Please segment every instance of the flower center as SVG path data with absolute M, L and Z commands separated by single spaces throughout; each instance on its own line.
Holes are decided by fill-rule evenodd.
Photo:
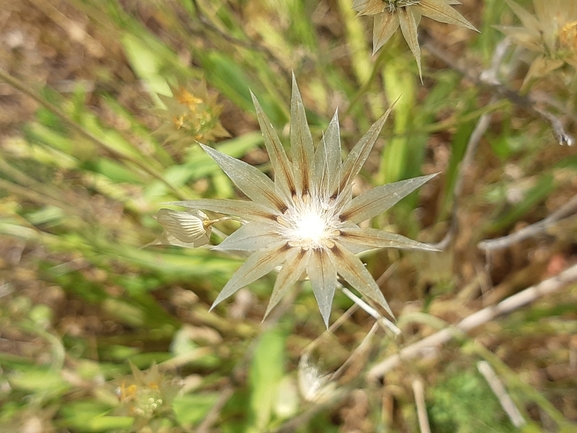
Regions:
M 312 248 L 320 248 L 328 246 L 330 238 L 335 237 L 338 222 L 331 210 L 330 206 L 325 206 L 321 200 L 312 198 L 304 200 L 299 198 L 295 202 L 278 221 L 283 227 L 281 232 L 291 245 L 307 249 Z
M 299 216 L 295 225 L 295 234 L 300 238 L 315 244 L 320 244 L 321 239 L 324 237 L 327 228 L 327 224 L 319 214 L 309 209 L 308 211 Z

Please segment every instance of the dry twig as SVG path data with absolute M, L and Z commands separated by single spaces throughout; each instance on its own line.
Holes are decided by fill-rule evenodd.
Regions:
M 575 138 L 566 132 L 560 119 L 548 112 L 538 107 L 535 99 L 530 96 L 524 96 L 500 83 L 496 74 L 488 74 L 484 72 L 480 74 L 475 73 L 471 68 L 466 68 L 461 65 L 445 51 L 438 47 L 429 40 L 423 46 L 432 54 L 446 63 L 453 69 L 459 72 L 478 86 L 490 88 L 494 94 L 507 99 L 516 105 L 541 118 L 549 123 L 559 144 L 571 146 L 575 143 Z M 509 43 L 504 42 L 507 46 L 503 47 L 506 49 Z
M 435 353 L 439 347 L 457 336 L 462 336 L 467 332 L 494 319 L 500 315 L 507 314 L 551 293 L 558 291 L 569 284 L 577 282 L 577 265 L 573 265 L 556 276 L 547 279 L 536 285 L 530 287 L 502 301 L 496 305 L 486 307 L 468 316 L 452 327 L 446 328 L 430 336 L 416 342 L 404 348 L 398 353 L 373 366 L 367 373 L 367 380 L 372 381 L 377 381 L 390 371 L 404 362 L 427 353 Z
M 517 407 L 507 392 L 503 384 L 488 362 L 486 361 L 478 361 L 477 366 L 478 370 L 484 377 L 493 392 L 498 399 L 503 409 L 506 413 L 515 427 L 520 428 L 527 423 L 519 411 Z
M 458 220 L 457 215 L 459 208 L 459 199 L 463 189 L 465 172 L 472 166 L 474 157 L 482 137 L 490 125 L 492 113 L 486 113 L 480 117 L 470 137 L 466 147 L 466 151 L 459 166 L 457 176 L 453 190 L 453 200 L 449 230 L 441 241 L 433 246 L 443 251 L 448 246 L 458 229 Z M 509 44 L 506 39 L 496 47 L 491 63 L 491 67 L 482 73 L 481 75 L 494 82 L 497 82 L 497 73 Z M 497 97 L 493 96 L 488 105 L 490 105 L 497 101 Z
M 457 216 L 459 208 L 459 200 L 464 184 L 464 175 L 471 165 L 480 141 L 490 124 L 492 113 L 487 113 L 480 117 L 474 130 L 469 139 L 467 145 L 466 152 L 460 164 L 457 177 L 453 191 L 453 204 L 451 212 L 451 223 L 448 231 L 442 240 L 433 246 L 443 251 L 448 246 L 458 229 L 458 220 Z M 494 102 L 493 98 L 490 102 Z
M 219 397 L 217 401 L 200 424 L 196 430 L 196 433 L 209 433 L 212 426 L 218 421 L 221 411 L 227 402 L 233 395 L 233 388 L 229 385 L 220 391 Z
M 421 433 L 431 433 L 431 431 L 427 414 L 424 392 L 424 389 L 422 381 L 418 379 L 413 381 L 412 386 L 416 405 L 419 424 L 419 428 Z
M 500 238 L 487 240 L 482 241 L 478 243 L 478 248 L 489 253 L 492 251 L 506 248 L 514 244 L 522 241 L 528 238 L 536 236 L 544 232 L 559 221 L 572 215 L 577 212 L 577 195 L 575 195 L 566 203 L 543 220 L 525 227 L 514 233 Z

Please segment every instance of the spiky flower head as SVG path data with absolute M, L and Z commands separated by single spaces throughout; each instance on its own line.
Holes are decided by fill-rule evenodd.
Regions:
M 439 22 L 458 25 L 477 31 L 477 29 L 458 12 L 449 5 L 461 3 L 454 0 L 354 0 L 353 7 L 360 15 L 374 16 L 373 43 L 373 54 L 377 52 L 391 37 L 400 26 L 403 36 L 416 60 L 420 74 L 422 76 L 420 47 L 418 41 L 417 28 L 423 15 Z
M 214 249 L 219 251 L 247 253 L 248 257 L 224 287 L 214 302 L 213 307 L 232 295 L 238 290 L 281 266 L 266 314 L 276 305 L 286 291 L 306 274 L 309 278 L 324 321 L 328 325 L 332 302 L 340 277 L 363 295 L 377 303 L 392 315 L 390 308 L 375 281 L 356 254 L 371 249 L 391 247 L 428 250 L 435 250 L 431 246 L 388 232 L 372 228 L 361 228 L 359 224 L 385 211 L 435 175 L 428 175 L 381 186 L 353 197 L 352 190 L 353 182 L 367 158 L 387 118 L 389 111 L 377 121 L 354 147 L 345 160 L 341 160 L 340 134 L 337 113 L 333 117 L 324 136 L 316 148 L 309 129 L 301 96 L 293 76 L 290 129 L 291 159 L 287 154 L 277 134 L 254 96 L 253 100 L 266 147 L 274 170 L 274 181 L 255 167 L 206 146 L 201 145 L 237 186 L 250 200 L 204 199 L 169 203 L 189 208 L 193 213 L 201 209 L 222 214 L 238 216 L 244 224 Z M 188 218 L 174 213 L 175 218 Z
M 533 0 L 535 16 L 511 0 L 505 0 L 517 17 L 521 20 L 523 27 L 497 26 L 498 29 L 510 37 L 517 44 L 537 53 L 537 57 L 533 60 L 525 78 L 525 84 L 533 78 L 538 78 L 562 66 L 566 63 L 577 69 L 577 0 Z
M 229 135 L 220 122 L 219 117 L 222 111 L 222 106 L 217 103 L 218 95 L 213 92 L 209 92 L 204 81 L 197 83 L 191 81 L 185 82 L 181 80 L 177 86 L 171 86 L 172 96 L 158 95 L 166 108 L 154 110 L 156 114 L 164 121 L 160 128 L 154 132 L 167 142 L 173 142 L 177 144 L 191 144 L 194 140 L 205 141 L 210 141 L 220 137 L 224 137 Z
M 121 381 L 119 386 L 115 389 L 119 402 L 116 412 L 119 415 L 131 416 L 135 418 L 134 431 L 143 431 L 142 428 L 150 424 L 151 419 L 157 417 L 166 416 L 172 413 L 172 402 L 180 390 L 180 386 L 174 383 L 172 379 L 164 375 L 155 363 L 149 370 L 141 371 L 131 363 L 132 375 Z

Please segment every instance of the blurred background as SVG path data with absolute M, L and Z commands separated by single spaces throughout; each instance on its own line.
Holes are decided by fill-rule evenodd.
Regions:
M 432 432 L 577 432 L 577 288 L 575 271 L 562 282 L 554 277 L 577 266 L 577 147 L 567 145 L 576 133 L 577 85 L 574 60 L 577 49 L 577 15 L 571 0 L 552 2 L 567 7 L 564 15 L 539 16 L 543 2 L 517 1 L 527 13 L 498 0 L 468 0 L 456 7 L 481 33 L 423 18 L 419 28 L 423 78 L 399 30 L 373 57 L 371 17 L 357 17 L 350 0 L 307 1 L 301 0 L 3 0 L 0 12 L 0 428 L 7 432 L 422 432 L 427 422 Z M 375 326 L 376 320 L 339 292 L 334 300 L 331 331 L 327 332 L 307 284 L 262 321 L 275 278 L 267 275 L 209 313 L 209 306 L 243 259 L 200 248 L 194 250 L 151 245 L 163 232 L 154 217 L 163 202 L 207 197 L 234 198 L 240 196 L 228 178 L 196 144 L 196 139 L 271 173 L 249 92 L 254 94 L 287 144 L 291 71 L 296 75 L 316 142 L 338 106 L 344 148 L 349 150 L 396 99 L 400 98 L 355 186 L 360 191 L 388 182 L 438 172 L 442 173 L 371 224 L 430 244 L 443 241 L 441 253 L 382 250 L 363 257 L 396 314 L 402 334 L 396 337 Z M 518 304 L 507 313 L 384 370 L 380 363 L 424 339 L 549 278 L 556 290 L 528 305 Z M 502 388 L 496 392 L 478 366 L 485 360 Z M 509 415 L 498 398 L 510 398 L 519 416 Z M 545 26 L 553 19 L 551 34 L 541 34 L 531 18 Z M 219 228 L 229 234 L 236 223 L 223 221 Z M 415 383 L 423 385 L 424 397 L 414 390 Z

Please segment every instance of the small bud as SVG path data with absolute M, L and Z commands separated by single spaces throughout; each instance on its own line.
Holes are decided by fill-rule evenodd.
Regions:
M 182 211 L 176 211 L 168 209 L 162 209 L 157 212 L 156 218 L 160 224 L 164 227 L 165 231 L 159 238 L 152 243 L 152 245 L 172 245 L 191 248 L 195 248 L 205 245 L 209 242 L 210 238 L 212 222 L 203 212 L 198 210 Z

